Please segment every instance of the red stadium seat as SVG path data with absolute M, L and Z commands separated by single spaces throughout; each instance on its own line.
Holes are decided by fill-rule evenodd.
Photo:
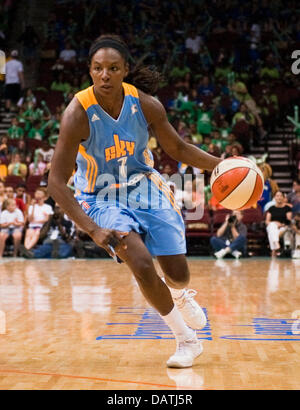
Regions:
M 185 218 L 186 235 L 189 237 L 196 237 L 209 238 L 211 235 L 211 218 L 208 210 L 205 210 L 203 215 L 200 219 L 196 217 L 193 217 L 193 211 L 190 211 L 185 213 Z
M 5 186 L 11 186 L 15 189 L 17 186 L 18 185 L 22 183 L 23 185 L 24 183 L 24 179 L 22 177 L 13 175 L 8 175 L 5 180 Z
M 40 148 L 44 146 L 45 142 L 40 140 L 33 139 L 27 138 L 26 141 L 27 148 L 29 152 L 34 153 L 34 151 L 38 148 Z
M 193 216 L 193 210 L 185 213 L 184 217 L 186 229 L 186 233 L 187 253 L 190 255 L 205 255 L 209 254 L 210 250 L 209 239 L 212 235 L 211 224 L 211 219 L 209 211 L 205 209 L 203 216 L 199 218 Z
M 42 181 L 42 176 L 38 175 L 30 175 L 32 176 L 28 176 L 26 183 L 26 188 L 29 193 L 35 192 L 36 188 L 38 188 L 40 185 L 41 179 Z

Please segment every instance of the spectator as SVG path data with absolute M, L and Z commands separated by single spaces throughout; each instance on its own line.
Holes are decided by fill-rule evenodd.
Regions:
M 7 160 L 7 159 L 9 152 L 8 140 L 8 136 L 4 135 L 1 139 L 0 148 L 0 157 L 3 161 Z
M 11 126 L 12 127 L 8 128 L 7 133 L 10 139 L 22 139 L 24 136 L 24 132 L 23 128 L 19 126 L 18 120 L 17 117 L 13 117 L 11 121 Z
M 221 135 L 219 131 L 220 130 L 214 130 L 212 133 L 212 138 L 211 142 L 219 148 L 221 152 L 224 152 L 227 145 L 229 144 L 228 141 L 227 141 L 222 138 L 221 139 Z
M 210 243 L 214 251 L 214 254 L 218 260 L 219 259 L 230 253 L 237 259 L 239 259 L 241 255 L 245 253 L 246 249 L 247 239 L 247 227 L 242 223 L 243 215 L 242 211 L 235 210 L 231 214 L 226 215 L 224 222 L 218 230 L 215 237 L 214 235 L 210 240 Z
M 65 48 L 60 52 L 59 57 L 63 62 L 65 62 L 75 64 L 76 62 L 76 51 L 73 49 L 72 48 L 70 41 L 66 42 Z
M 204 75 L 197 90 L 198 97 L 201 101 L 201 98 L 210 96 L 211 98 L 214 94 L 214 86 L 210 81 L 209 77 Z
M 197 131 L 197 127 L 196 123 L 191 123 L 190 126 L 191 140 L 192 138 L 193 143 L 200 146 L 203 141 L 203 136 L 199 133 Z
M 41 153 L 38 153 L 35 160 L 29 165 L 29 175 L 38 175 L 42 176 L 44 174 L 47 167 L 47 164 L 43 161 L 43 157 Z
M 280 75 L 280 74 L 276 66 L 276 62 L 272 53 L 269 53 L 265 59 L 264 61 L 265 63 L 264 65 L 260 71 L 259 76 L 263 79 L 269 80 L 272 79 L 279 79 Z
M 40 120 L 35 120 L 34 122 L 33 120 L 32 126 L 28 133 L 28 138 L 37 140 L 41 141 L 44 137 L 45 134 L 44 129 L 42 125 Z
M 225 148 L 224 152 L 221 154 L 221 158 L 224 159 L 228 158 L 233 156 L 232 151 L 232 147 L 234 146 L 230 145 L 227 145 Z
M 48 147 L 46 143 L 45 145 L 35 151 L 35 155 L 39 154 L 42 156 L 42 160 L 47 164 L 51 162 L 54 153 L 54 149 L 52 147 Z
M 185 41 L 185 48 L 190 52 L 193 54 L 198 54 L 200 50 L 200 48 L 203 43 L 201 36 L 197 35 L 196 31 L 193 29 L 191 29 L 188 36 Z
M 11 60 L 7 61 L 5 67 L 6 72 L 5 79 L 5 105 L 6 111 L 10 111 L 12 107 L 12 103 L 14 106 L 18 101 L 20 97 L 21 89 L 24 89 L 24 81 L 23 64 L 17 59 L 18 55 L 18 51 L 14 49 L 11 53 Z
M 27 88 L 24 94 L 19 100 L 17 104 L 18 107 L 22 107 L 23 104 L 28 102 L 34 105 L 34 107 L 37 103 L 36 97 L 34 96 L 33 91 L 31 88 Z
M 238 144 L 233 144 L 231 147 L 231 156 L 240 156 L 243 152 L 240 145 Z
M 292 258 L 296 259 L 300 259 L 300 212 L 297 212 L 295 215 L 293 221 L 292 219 L 292 223 L 291 228 L 294 235 L 293 248 L 292 254 Z
M 21 255 L 27 258 L 66 258 L 72 255 L 73 249 L 71 244 L 72 222 L 64 217 L 63 213 L 59 206 L 55 204 L 54 213 L 49 218 L 49 219 L 43 226 L 40 231 L 39 240 L 42 244 L 38 245 L 29 251 L 25 246 L 21 246 Z
M 28 220 L 29 224 L 25 234 L 24 246 L 29 250 L 34 247 L 37 243 L 40 235 L 40 231 L 45 222 L 47 222 L 49 218 L 53 213 L 52 207 L 49 205 L 44 203 L 46 199 L 46 195 L 44 189 L 38 188 L 35 192 L 35 197 L 32 201 L 28 209 Z
M 5 189 L 5 194 L 7 199 L 13 199 L 14 197 L 14 188 L 11 186 L 6 186 Z M 3 206 L 4 207 L 5 205 L 5 200 Z
M 178 60 L 177 64 L 174 66 L 170 73 L 170 79 L 173 79 L 171 80 L 176 81 L 184 78 L 186 74 L 191 72 L 191 69 L 186 65 L 185 64 L 184 58 L 182 55 Z
M 286 205 L 284 196 L 281 191 L 277 191 L 274 197 L 275 204 L 270 207 L 266 213 L 266 222 L 268 238 L 271 251 L 271 256 L 274 257 L 278 256 L 280 248 L 280 238 L 285 234 L 290 223 L 292 219 L 292 211 L 290 206 Z
M 26 158 L 29 153 L 28 153 L 26 145 L 26 141 L 23 139 L 21 139 L 17 141 L 16 152 L 18 152 L 21 158 Z
M 212 155 L 215 156 L 219 157 L 221 156 L 221 152 L 220 148 L 216 145 L 212 143 L 210 143 L 208 147 L 208 148 L 207 152 Z
M 6 194 L 5 193 L 5 187 L 4 183 L 0 181 L 0 212 L 2 211 L 3 205 L 3 204 L 7 198 Z
M 295 180 L 293 183 L 292 193 L 291 191 L 287 196 L 287 201 L 292 205 L 292 209 L 293 215 L 294 215 L 300 212 L 300 180 Z
M 60 72 L 58 75 L 57 79 L 55 79 L 52 83 L 50 87 L 51 90 L 56 91 L 61 91 L 62 93 L 66 93 L 66 94 L 70 92 L 71 86 L 69 82 L 65 80 L 65 77 L 63 72 Z
M 21 158 L 19 153 L 16 153 L 12 155 L 11 163 L 8 166 L 8 175 L 20 176 L 21 177 L 24 179 L 26 178 L 27 174 L 27 165 L 21 162 Z
M 4 182 L 6 178 L 8 173 L 7 168 L 7 166 L 5 162 L 4 164 L 3 157 L 0 156 L 0 180 L 2 184 Z
M 24 224 L 24 218 L 23 214 L 17 207 L 15 199 L 8 199 L 6 209 L 1 212 L 0 219 L 0 225 L 1 229 L 0 236 L 0 258 L 2 258 L 5 247 L 6 241 L 11 234 L 12 238 L 13 236 L 14 246 L 13 256 L 16 257 L 18 253 L 18 251 L 22 236 L 22 231 Z
M 30 195 L 26 193 L 26 185 L 24 184 L 18 184 L 15 190 L 16 191 L 14 196 L 16 200 L 17 207 L 22 211 L 25 216 L 26 214 L 26 212 L 30 202 Z
M 213 125 L 212 120 L 213 114 L 212 112 L 206 104 L 202 104 L 201 108 L 199 109 L 198 110 L 197 117 L 198 115 L 197 122 L 197 131 L 204 136 L 205 135 L 209 135 L 211 134 Z

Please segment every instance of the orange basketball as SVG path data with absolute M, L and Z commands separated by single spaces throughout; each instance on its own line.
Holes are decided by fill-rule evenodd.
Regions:
M 224 207 L 231 210 L 240 210 L 249 208 L 257 203 L 262 194 L 264 185 L 264 178 L 261 171 L 252 160 L 242 157 L 237 156 L 235 157 L 231 157 L 220 162 L 213 171 L 210 179 L 211 191 L 219 203 Z

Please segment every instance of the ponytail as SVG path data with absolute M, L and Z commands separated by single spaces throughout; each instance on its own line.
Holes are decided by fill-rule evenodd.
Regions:
M 150 66 L 137 65 L 131 70 L 125 80 L 139 89 L 147 94 L 153 95 L 157 92 L 160 83 L 163 79 L 162 74 L 157 71 L 154 67 Z

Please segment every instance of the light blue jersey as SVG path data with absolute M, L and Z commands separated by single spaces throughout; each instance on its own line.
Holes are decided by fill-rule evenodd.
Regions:
M 147 146 L 149 136 L 147 123 L 140 105 L 138 92 L 135 87 L 123 82 L 124 98 L 123 105 L 118 119 L 114 119 L 101 108 L 96 99 L 92 86 L 75 95 L 86 111 L 89 120 L 90 132 L 88 139 L 80 144 L 76 161 L 77 165 L 74 181 L 76 192 L 76 198 L 85 212 L 102 228 L 112 229 L 129 232 L 133 230 L 142 235 L 145 244 L 152 255 L 166 255 L 181 254 L 186 252 L 185 234 L 184 224 L 180 209 L 177 205 L 173 194 L 166 182 L 157 171 L 153 169 L 153 157 Z
M 116 185 L 121 183 L 120 178 L 125 180 L 135 174 L 153 172 L 153 160 L 151 152 L 147 149 L 148 137 L 148 128 L 140 104 L 137 89 L 133 86 L 123 82 L 124 98 L 123 105 L 118 119 L 113 118 L 103 110 L 96 100 L 92 86 L 76 94 L 77 98 L 86 111 L 89 120 L 90 132 L 89 138 L 80 144 L 77 160 L 77 164 L 78 168 L 74 178 L 75 187 L 82 193 L 93 193 L 97 192 L 105 186 L 105 177 L 101 178 L 101 176 L 108 175 L 114 175 Z

